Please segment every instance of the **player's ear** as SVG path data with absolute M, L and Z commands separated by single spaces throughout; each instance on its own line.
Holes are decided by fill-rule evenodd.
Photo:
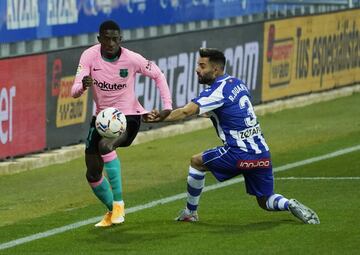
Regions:
M 97 39 L 99 43 L 101 43 L 101 39 L 100 35 L 96 37 L 98 38 Z
M 213 66 L 213 70 L 215 74 L 217 74 L 219 70 L 219 69 L 218 65 L 214 64 Z

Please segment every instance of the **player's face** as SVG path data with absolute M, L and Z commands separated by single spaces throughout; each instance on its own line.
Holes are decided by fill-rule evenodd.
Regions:
M 216 77 L 215 72 L 217 71 L 216 70 L 213 64 L 209 62 L 209 58 L 204 58 L 200 57 L 197 65 L 196 72 L 198 76 L 198 80 L 200 84 L 206 84 L 211 85 L 214 81 Z
M 101 51 L 104 56 L 108 58 L 112 58 L 116 56 L 118 53 L 120 48 L 121 38 L 120 32 L 116 30 L 104 30 L 98 37 L 98 39 L 101 45 Z

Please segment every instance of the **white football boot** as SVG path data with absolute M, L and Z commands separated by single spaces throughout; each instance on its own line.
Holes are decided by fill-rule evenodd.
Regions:
M 197 212 L 198 211 L 194 211 L 190 212 L 186 209 L 183 209 L 180 213 L 178 217 L 175 218 L 176 221 L 194 222 L 198 221 L 199 219 Z
M 320 222 L 319 218 L 315 212 L 311 209 L 304 205 L 298 201 L 294 199 L 290 199 L 289 202 L 289 209 L 292 214 L 306 224 L 320 224 Z

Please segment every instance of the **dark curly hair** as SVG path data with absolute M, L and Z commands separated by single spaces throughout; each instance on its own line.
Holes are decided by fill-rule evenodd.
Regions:
M 121 32 L 119 25 L 114 21 L 112 20 L 108 20 L 104 22 L 100 25 L 99 30 L 99 34 L 101 34 L 106 30 L 116 30 L 120 32 Z

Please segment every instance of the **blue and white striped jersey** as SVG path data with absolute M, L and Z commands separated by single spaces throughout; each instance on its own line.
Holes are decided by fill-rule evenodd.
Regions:
M 200 93 L 200 95 L 192 100 L 195 103 L 199 105 L 200 109 L 199 115 L 208 112 L 209 112 L 215 128 L 216 128 L 218 136 L 222 139 L 223 143 L 231 147 L 237 147 L 246 152 L 253 154 L 259 154 L 269 150 L 256 117 L 252 104 L 250 100 L 251 96 L 244 82 L 236 78 L 225 74 L 225 75 L 218 77 L 212 85 Z

